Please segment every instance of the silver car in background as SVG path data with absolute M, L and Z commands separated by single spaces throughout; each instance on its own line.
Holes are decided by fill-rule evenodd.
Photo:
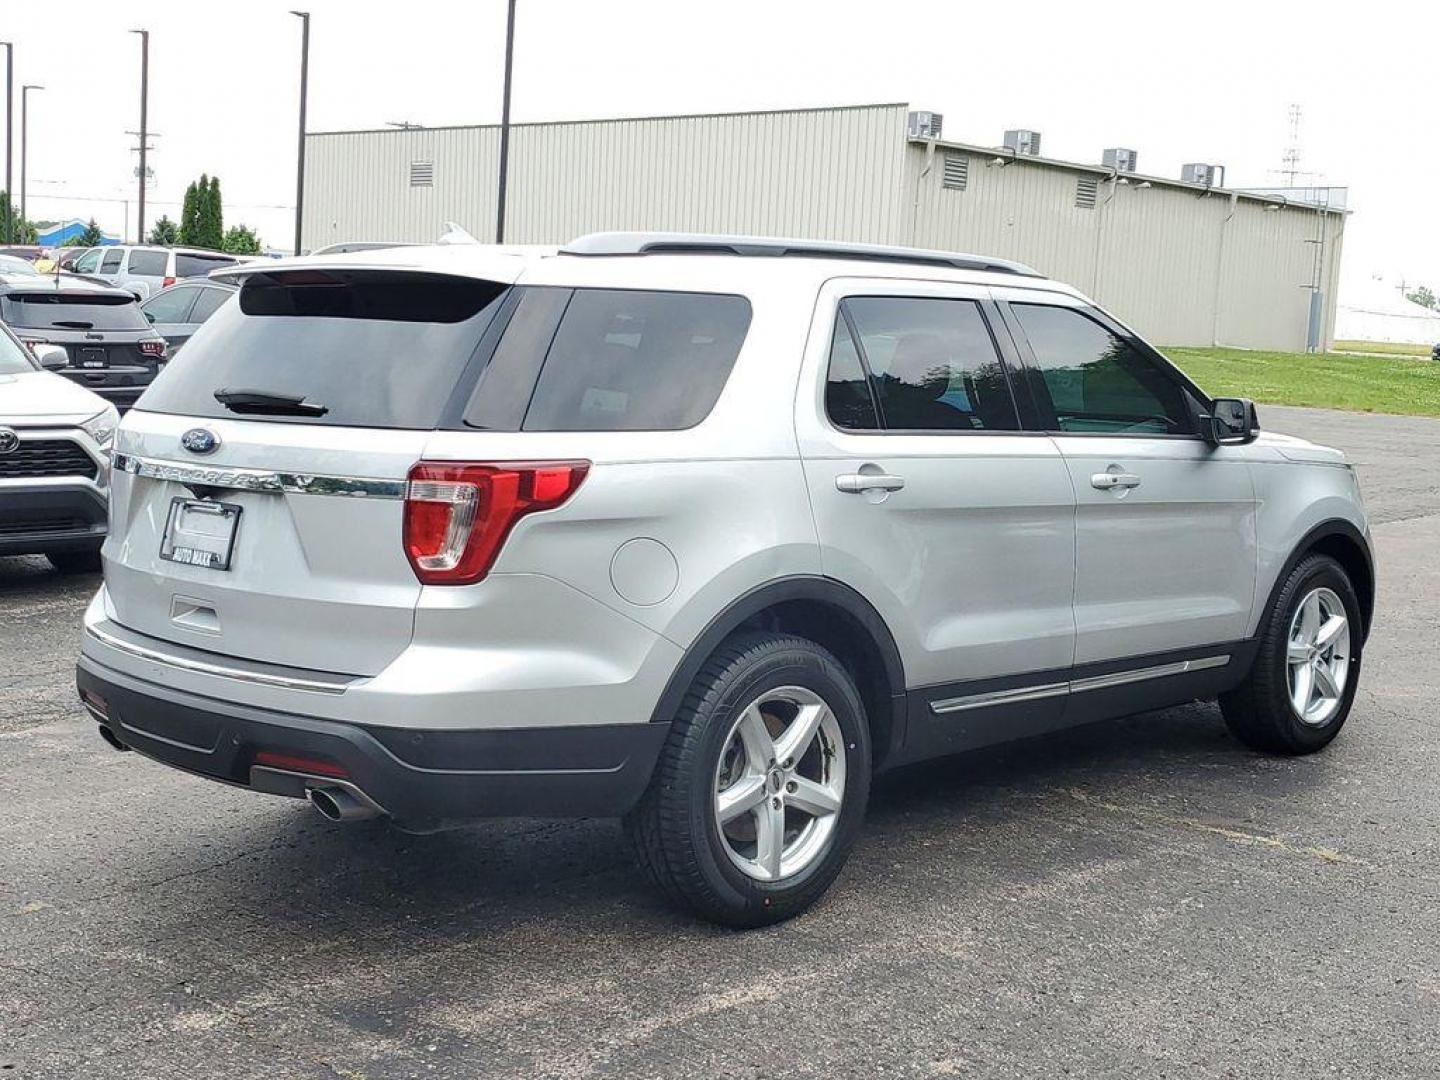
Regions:
M 1004 260 L 936 252 L 757 238 L 600 233 L 558 250 L 462 245 L 355 252 L 241 267 L 225 275 L 241 287 L 151 384 L 118 432 L 104 585 L 87 611 L 77 688 L 106 741 L 207 778 L 309 801 L 337 822 L 382 815 L 421 830 L 492 815 L 621 816 L 642 869 L 671 899 L 723 924 L 760 926 L 801 912 L 830 887 L 859 833 L 873 774 L 911 762 L 1198 698 L 1218 698 L 1232 733 L 1250 746 L 1285 755 L 1318 751 L 1339 733 L 1353 702 L 1376 593 L 1368 525 L 1354 473 L 1340 452 L 1261 431 L 1249 401 L 1213 398 L 1079 291 Z

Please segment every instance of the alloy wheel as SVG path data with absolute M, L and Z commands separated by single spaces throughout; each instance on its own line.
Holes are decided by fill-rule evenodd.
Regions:
M 1339 708 L 1343 699 L 1350 666 L 1350 629 L 1344 606 L 1338 595 L 1330 589 L 1322 587 L 1310 591 L 1298 605 L 1289 628 L 1287 654 L 1288 687 L 1292 707 L 1303 724 L 1319 727 L 1325 725 Z

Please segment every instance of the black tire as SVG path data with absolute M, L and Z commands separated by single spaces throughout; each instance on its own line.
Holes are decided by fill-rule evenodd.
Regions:
M 849 673 L 831 653 L 809 640 L 789 635 L 746 632 L 728 639 L 705 663 L 682 702 L 646 793 L 624 822 L 626 833 L 644 874 L 675 903 L 724 926 L 747 928 L 769 925 L 802 913 L 828 889 L 840 872 L 863 824 L 871 777 L 870 739 L 863 704 Z M 820 695 L 837 721 L 845 754 L 845 784 L 839 813 L 826 845 L 804 869 L 777 881 L 760 881 L 740 871 L 728 854 L 717 827 L 714 801 L 716 773 L 738 713 L 765 691 L 791 685 Z
M 1360 606 L 1353 586 L 1344 568 L 1331 557 L 1314 553 L 1301 559 L 1280 588 L 1260 627 L 1260 645 L 1250 672 L 1241 684 L 1219 698 L 1226 724 L 1234 736 L 1254 749 L 1278 754 L 1295 755 L 1314 753 L 1329 744 L 1343 727 L 1352 705 L 1360 675 L 1363 629 Z M 1338 708 L 1322 726 L 1304 723 L 1292 705 L 1289 692 L 1287 650 L 1291 621 L 1300 602 L 1317 587 L 1329 588 L 1341 599 L 1350 628 L 1350 665 Z
M 99 545 L 94 547 L 69 549 L 46 552 L 45 557 L 57 571 L 66 574 L 95 573 L 101 570 L 101 557 Z

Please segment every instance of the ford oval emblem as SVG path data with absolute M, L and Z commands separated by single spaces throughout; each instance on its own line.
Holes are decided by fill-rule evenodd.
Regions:
M 219 447 L 221 441 L 218 435 L 207 429 L 201 428 L 196 428 L 185 431 L 180 440 L 183 449 L 198 455 L 210 454 Z

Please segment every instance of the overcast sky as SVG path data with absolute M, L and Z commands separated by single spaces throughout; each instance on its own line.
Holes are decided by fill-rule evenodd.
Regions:
M 1363 3 L 1176 3 L 926 0 L 519 0 L 513 120 L 528 121 L 903 101 L 944 113 L 947 138 L 997 144 L 1007 126 L 1039 129 L 1047 156 L 1098 162 L 1103 146 L 1138 148 L 1141 171 L 1175 177 L 1184 161 L 1223 162 L 1231 186 L 1278 185 L 1292 102 L 1303 107 L 1301 181 L 1350 186 L 1352 204 L 1341 267 L 1349 283 L 1377 274 L 1440 286 L 1440 228 L 1433 195 L 1440 172 L 1440 142 L 1434 136 L 1440 3 L 1373 0 Z M 15 183 L 19 185 L 20 83 L 46 85 L 31 95 L 29 216 L 91 216 L 118 233 L 135 213 L 131 130 L 138 127 L 139 40 L 125 31 L 142 26 L 151 30 L 150 124 L 155 144 L 151 221 L 162 211 L 176 217 L 186 183 L 204 170 L 222 177 L 227 223 L 248 222 L 274 247 L 292 238 L 299 30 L 290 0 L 74 0 L 40 3 L 7 0 L 0 10 L 0 34 L 16 42 Z M 498 121 L 505 0 L 312 0 L 310 129 L 335 130 L 406 120 L 430 126 Z

